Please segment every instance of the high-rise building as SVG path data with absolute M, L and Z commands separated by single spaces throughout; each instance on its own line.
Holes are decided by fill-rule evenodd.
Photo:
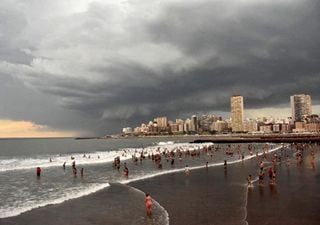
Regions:
M 243 96 L 236 95 L 231 97 L 231 124 L 232 132 L 239 132 L 243 131 L 243 125 L 244 115 L 243 110 L 244 112 Z
M 176 123 L 178 126 L 178 131 L 182 133 L 184 132 L 184 121 L 181 119 L 176 119 Z
M 158 117 L 154 119 L 154 122 L 156 122 L 158 127 L 161 129 L 167 128 L 168 124 L 168 120 L 167 117 Z
M 189 133 L 190 132 L 190 128 L 191 120 L 188 118 L 187 118 L 184 123 L 184 132 Z
M 302 122 L 306 116 L 311 115 L 312 113 L 312 108 L 311 99 L 310 95 L 301 94 L 299 95 L 294 95 L 290 97 L 290 100 L 292 112 L 292 118 L 293 122 Z
M 197 132 L 198 130 L 198 120 L 196 115 L 193 115 L 191 118 L 191 120 L 189 130 L 193 132 Z

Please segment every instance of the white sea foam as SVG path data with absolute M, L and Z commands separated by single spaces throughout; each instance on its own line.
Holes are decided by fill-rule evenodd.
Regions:
M 0 209 L 0 218 L 3 218 L 16 216 L 24 212 L 29 211 L 36 208 L 47 206 L 47 205 L 58 204 L 71 199 L 77 198 L 91 194 L 110 186 L 109 183 L 105 183 L 101 184 L 93 184 L 88 187 L 66 192 L 64 192 L 64 195 L 58 198 L 52 199 L 46 199 L 38 202 L 30 201 L 23 205 L 19 205 L 3 208 L 5 209 Z
M 144 148 L 125 148 L 120 150 L 110 151 L 105 151 L 86 153 L 80 153 L 57 155 L 41 155 L 34 157 L 29 158 L 25 157 L 8 158 L 0 157 L 0 172 L 10 171 L 15 170 L 34 169 L 36 167 L 48 168 L 51 167 L 61 167 L 65 161 L 66 162 L 66 166 L 70 166 L 74 160 L 78 164 L 84 165 L 97 164 L 112 162 L 114 158 L 119 156 L 121 160 L 125 160 L 130 159 L 134 156 L 139 157 L 142 152 L 144 155 L 160 153 L 158 151 L 165 149 L 168 151 L 176 151 L 177 149 L 192 150 L 203 148 L 205 146 L 212 145 L 212 143 L 200 144 L 195 144 L 183 143 L 175 144 L 172 142 L 161 142 L 155 146 L 151 146 Z M 75 160 L 71 159 L 72 156 Z M 50 159 L 52 160 L 50 163 Z
M 159 142 L 158 145 L 160 146 L 165 146 L 172 145 L 176 144 L 172 141 L 169 141 L 165 142 Z
M 83 157 L 83 154 L 58 155 L 44 155 L 40 156 L 31 158 L 26 158 L 0 159 L 0 172 L 14 170 L 29 169 L 33 169 L 38 166 L 44 168 L 62 166 L 64 162 L 66 162 L 66 166 L 71 165 L 73 160 L 70 158 L 73 157 L 77 164 L 93 164 L 104 163 L 112 161 L 114 157 L 116 157 L 119 153 L 115 151 L 109 152 L 98 152 L 87 154 L 86 153 L 86 157 Z M 51 157 L 52 162 L 49 161 Z M 90 154 L 90 159 L 89 157 Z

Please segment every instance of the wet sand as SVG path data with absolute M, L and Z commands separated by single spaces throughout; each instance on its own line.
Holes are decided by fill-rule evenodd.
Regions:
M 316 159 L 316 167 L 312 169 L 310 154 L 305 154 L 303 164 L 297 164 L 292 151 L 288 149 L 285 154 L 290 154 L 291 158 L 291 165 L 287 168 L 284 161 L 276 166 L 277 174 L 277 185 L 269 185 L 269 180 L 266 173 L 264 186 L 260 187 L 256 181 L 253 188 L 248 189 L 246 185 L 246 176 L 251 173 L 253 178 L 257 178 L 259 169 L 256 159 L 252 159 L 244 162 L 228 166 L 227 174 L 222 167 L 209 168 L 207 171 L 203 169 L 191 171 L 190 177 L 186 177 L 183 173 L 178 173 L 143 181 L 136 182 L 131 185 L 148 192 L 157 199 L 159 203 L 165 207 L 169 213 L 171 224 L 178 225 L 221 224 L 236 225 L 248 224 L 258 225 L 262 224 L 283 225 L 292 225 L 304 223 L 309 225 L 319 224 L 320 216 L 318 212 L 320 208 L 320 198 L 319 149 L 317 149 Z M 269 155 L 267 160 L 271 161 Z
M 192 170 L 188 177 L 183 173 L 178 173 L 154 178 L 147 181 L 141 181 L 131 184 L 133 186 L 149 193 L 168 211 L 170 219 L 170 224 L 178 225 L 221 224 L 245 224 L 245 208 L 246 194 L 245 177 L 241 174 L 247 174 L 247 169 L 244 165 L 237 164 L 228 167 L 226 174 L 223 167 L 218 167 L 206 169 Z
M 319 155 L 317 155 L 317 164 L 315 170 L 311 166 L 310 161 L 307 156 L 301 165 L 296 165 L 292 158 L 289 169 L 283 164 L 277 166 L 278 176 L 277 186 L 270 186 L 266 184 L 262 189 L 255 183 L 255 188 L 247 190 L 246 181 L 247 174 L 251 174 L 255 177 L 259 173 L 256 158 L 240 163 L 229 165 L 227 171 L 221 166 L 199 169 L 190 171 L 190 175 L 186 176 L 184 172 L 174 173 L 134 182 L 129 185 L 148 193 L 168 211 L 171 225 L 242 225 L 247 223 L 255 225 L 266 224 L 280 225 L 285 224 L 293 225 L 302 223 L 310 225 L 319 224 L 320 214 L 316 213 L 320 208 L 320 199 L 319 192 L 320 188 L 319 161 Z M 37 225 L 44 224 L 48 225 L 59 224 L 70 225 L 127 224 L 164 224 L 163 220 L 159 223 L 159 219 L 164 215 L 160 208 L 155 208 L 152 218 L 146 216 L 144 205 L 144 194 L 124 185 L 116 184 L 108 188 L 88 196 L 68 201 L 61 204 L 44 207 L 27 212 L 19 216 L 4 219 L 0 219 L 0 224 L 30 224 Z

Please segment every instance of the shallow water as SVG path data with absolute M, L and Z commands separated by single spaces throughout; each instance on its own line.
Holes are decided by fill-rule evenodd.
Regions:
M 293 225 L 305 224 L 312 225 L 319 224 L 320 216 L 319 212 L 320 204 L 320 196 L 319 192 L 320 186 L 320 174 L 319 170 L 320 166 L 320 146 L 316 144 L 312 144 L 310 148 L 314 150 L 315 156 L 314 164 L 313 166 L 309 147 L 303 151 L 303 160 L 300 164 L 295 156 L 296 151 L 293 149 L 288 149 L 282 153 L 290 156 L 290 163 L 283 162 L 276 165 L 277 177 L 276 185 L 269 185 L 269 178 L 265 179 L 264 185 L 260 186 L 256 183 L 254 188 L 249 190 L 248 197 L 248 215 L 247 220 L 249 224 L 284 225 L 288 224 Z

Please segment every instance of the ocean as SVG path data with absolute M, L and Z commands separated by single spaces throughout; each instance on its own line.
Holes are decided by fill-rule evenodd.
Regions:
M 228 164 L 238 164 L 245 160 L 256 157 L 256 154 L 261 154 L 266 148 L 270 150 L 281 149 L 282 145 L 260 143 L 242 144 L 216 144 L 210 143 L 190 144 L 194 137 L 162 137 L 152 138 L 106 139 L 85 139 L 81 140 L 71 139 L 0 139 L 0 194 L 1 198 L 0 207 L 0 218 L 14 217 L 36 208 L 58 204 L 71 199 L 75 199 L 95 193 L 109 188 L 109 196 L 110 202 L 115 201 L 106 209 L 110 215 L 119 213 L 119 208 L 115 207 L 116 202 L 125 201 L 124 197 L 125 193 L 130 193 L 131 196 L 143 196 L 145 193 L 138 189 L 130 186 L 131 182 L 150 179 L 165 174 L 179 173 L 185 170 L 186 165 L 192 170 L 206 167 L 206 161 L 209 167 L 223 166 L 224 160 L 227 160 Z M 189 152 L 201 152 L 201 155 L 179 157 L 176 153 L 171 159 L 162 157 L 160 170 L 150 158 L 152 154 L 173 151 L 178 149 L 182 151 L 189 150 Z M 128 220 L 133 224 L 151 224 L 147 217 L 138 218 L 137 223 L 132 223 L 134 217 L 134 210 L 142 210 L 136 207 L 136 203 L 132 202 L 120 211 L 128 216 L 120 218 L 119 224 L 128 224 L 123 221 Z M 169 215 L 165 208 L 154 199 L 155 211 L 152 220 L 152 224 L 169 224 Z M 121 166 L 119 170 L 113 167 L 114 158 L 120 156 Z M 125 178 L 123 174 L 124 162 L 129 170 L 129 176 Z M 36 177 L 36 167 L 42 168 L 41 177 Z M 74 161 L 77 169 L 76 177 L 71 168 Z M 205 152 L 200 149 L 211 146 L 212 151 Z M 234 154 L 226 156 L 225 152 L 232 150 Z M 141 151 L 146 159 L 140 161 Z M 79 175 L 82 167 L 84 172 L 83 176 Z M 133 156 L 137 157 L 137 161 L 133 161 Z M 173 157 L 175 163 L 171 163 Z M 65 163 L 66 167 L 61 166 Z M 123 191 L 131 189 L 128 192 Z

